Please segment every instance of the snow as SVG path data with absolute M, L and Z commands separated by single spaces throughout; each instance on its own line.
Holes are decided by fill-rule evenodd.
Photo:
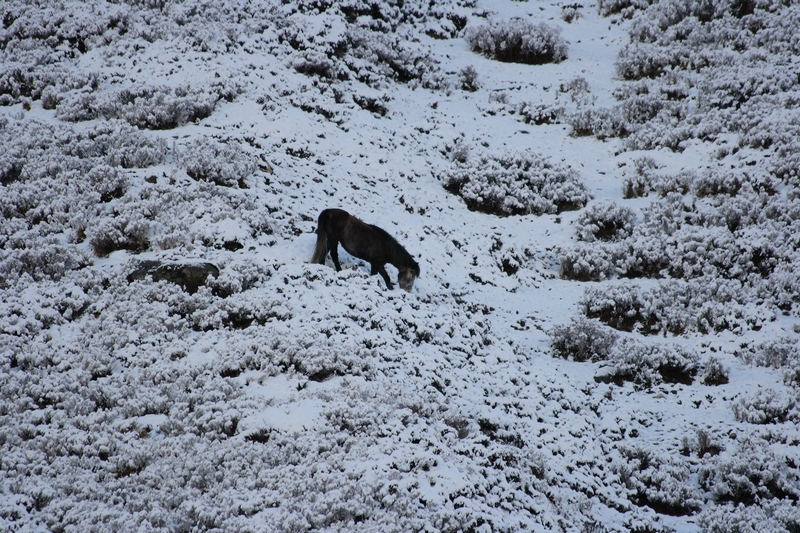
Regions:
M 567 23 L 560 4 L 535 1 L 277 2 L 261 0 L 130 2 L 4 2 L 0 44 L 0 377 L 0 531 L 488 531 L 651 532 L 794 531 L 800 526 L 800 386 L 798 113 L 795 104 L 800 84 L 789 68 L 800 50 L 792 25 L 800 16 L 797 6 L 766 2 L 701 5 L 681 0 L 572 6 L 579 15 Z M 310 263 L 318 213 L 339 207 L 392 233 L 422 266 L 412 292 L 388 289 L 367 263 L 340 250 L 343 271 Z M 464 32 L 490 22 L 501 26 L 516 17 L 557 29 L 567 45 L 566 60 L 538 65 L 502 62 L 471 51 Z M 195 290 L 168 280 L 128 278 L 145 261 L 220 269 Z M 468 66 L 478 73 L 474 91 L 461 89 L 459 78 Z

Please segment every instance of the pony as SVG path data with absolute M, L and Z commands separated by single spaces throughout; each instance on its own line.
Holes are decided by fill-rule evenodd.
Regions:
M 398 269 L 398 283 L 402 289 L 410 292 L 416 279 L 420 274 L 420 267 L 404 247 L 399 244 L 394 238 L 381 228 L 364 222 L 341 209 L 325 209 L 320 213 L 316 230 L 317 238 L 315 249 L 310 262 L 324 264 L 327 253 L 329 252 L 337 271 L 341 271 L 338 255 L 338 244 L 341 243 L 344 249 L 352 256 L 365 260 L 371 264 L 371 275 L 380 274 L 389 290 L 393 287 L 384 265 L 389 262 Z

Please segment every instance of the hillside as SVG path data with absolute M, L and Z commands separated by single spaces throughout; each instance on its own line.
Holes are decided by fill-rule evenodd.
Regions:
M 224 0 L 5 1 L 0 9 L 0 531 L 63 531 L 660 532 L 794 532 L 800 530 L 800 180 L 800 3 L 786 0 L 650 1 L 605 0 L 590 5 L 519 1 Z M 339 249 L 343 270 L 310 263 L 320 210 L 338 207 L 392 234 L 420 264 L 421 274 L 411 291 L 389 290 L 368 264 Z

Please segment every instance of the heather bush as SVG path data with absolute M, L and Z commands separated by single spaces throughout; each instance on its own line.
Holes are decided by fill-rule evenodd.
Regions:
M 646 0 L 600 0 L 597 4 L 598 11 L 600 15 L 605 17 L 620 13 L 624 18 L 630 18 L 635 14 L 637 10 L 643 10 L 653 2 Z
M 232 101 L 240 90 L 237 86 L 222 82 L 199 87 L 181 86 L 174 89 L 166 86 L 153 86 L 139 85 L 106 93 L 79 93 L 66 97 L 56 109 L 56 116 L 62 120 L 70 122 L 86 121 L 99 118 L 124 120 L 136 127 L 159 130 L 176 128 L 181 125 L 208 117 L 220 100 Z
M 84 267 L 91 263 L 91 257 L 77 245 L 91 234 L 91 243 L 100 256 L 117 249 L 145 249 L 147 238 L 146 224 L 138 219 L 105 223 L 98 221 L 130 189 L 130 180 L 120 169 L 159 164 L 165 160 L 166 144 L 161 140 L 151 138 L 125 123 L 114 121 L 104 123 L 79 131 L 67 126 L 58 126 L 32 121 L 10 124 L 0 130 L 0 134 L 7 149 L 0 157 L 0 167 L 5 177 L 0 203 L 0 211 L 7 220 L 0 227 L 0 238 L 6 250 L 1 262 L 3 284 L 9 284 L 26 273 L 38 281 L 47 278 L 60 279 L 67 271 Z
M 645 344 L 625 337 L 615 347 L 610 354 L 609 360 L 613 365 L 614 380 L 623 381 L 632 381 L 638 388 L 649 389 L 656 385 L 663 383 L 678 383 L 686 385 L 691 385 L 698 370 L 699 356 L 676 345 Z
M 786 390 L 780 389 L 766 388 L 747 395 L 741 396 L 732 405 L 734 416 L 738 421 L 754 424 L 772 424 L 790 421 L 796 423 L 800 420 L 800 411 L 797 400 L 797 391 L 793 389 Z
M 365 28 L 342 26 L 333 19 L 327 19 L 324 25 L 311 25 L 307 20 L 291 18 L 280 30 L 279 39 L 290 46 L 294 51 L 292 66 L 299 72 L 332 81 L 356 80 L 378 89 L 387 79 L 403 83 L 415 82 L 429 88 L 441 88 L 443 81 L 437 67 L 430 58 L 430 50 L 421 44 L 412 42 L 392 32 L 376 31 Z
M 447 190 L 462 197 L 470 209 L 501 215 L 513 215 L 554 213 L 583 207 L 591 196 L 589 192 L 580 180 L 578 172 L 571 168 L 555 163 L 540 155 L 533 153 L 508 152 L 499 157 L 479 152 L 472 152 L 464 163 L 455 159 L 441 180 Z
M 556 124 L 561 122 L 565 115 L 565 111 L 564 106 L 543 104 L 533 104 L 529 102 L 524 102 L 518 107 L 517 112 L 526 124 L 542 125 L 545 124 Z
M 685 281 L 671 280 L 649 290 L 643 291 L 634 286 L 620 285 L 587 289 L 582 300 L 583 312 L 588 318 L 596 318 L 614 328 L 624 331 L 638 331 L 644 334 L 671 333 L 677 335 L 692 331 L 704 333 L 728 330 L 741 334 L 746 330 L 759 330 L 766 321 L 774 319 L 774 314 L 767 309 L 750 306 L 743 297 L 742 284 L 734 280 L 724 280 L 714 277 Z
M 204 136 L 198 141 L 183 148 L 177 156 L 177 164 L 183 167 L 188 175 L 197 180 L 207 181 L 227 187 L 236 186 L 240 188 L 246 188 L 245 180 L 258 169 L 258 164 L 254 156 L 245 151 L 237 144 L 231 144 L 231 141 L 219 142 Z
M 712 506 L 703 511 L 698 517 L 698 523 L 707 533 L 790 533 L 797 530 L 800 525 L 797 503 L 789 499 L 780 500 L 775 499 L 761 501 L 758 505 L 746 505 L 742 503 L 733 503 L 729 502 Z
M 562 6 L 560 15 L 561 19 L 568 23 L 572 23 L 574 21 L 579 19 L 582 15 L 579 10 L 581 6 L 577 4 L 573 5 L 566 5 Z
M 643 159 L 634 161 L 638 192 L 653 190 L 663 196 L 641 211 L 641 221 L 614 241 L 583 243 L 558 249 L 561 276 L 566 279 L 596 281 L 618 277 L 670 278 L 687 282 L 663 284 L 645 297 L 628 289 L 604 289 L 608 297 L 623 299 L 614 304 L 607 302 L 590 314 L 620 328 L 654 332 L 658 330 L 679 334 L 687 330 L 707 331 L 759 329 L 778 312 L 789 314 L 795 312 L 798 301 L 795 290 L 800 281 L 791 266 L 798 257 L 793 247 L 796 224 L 794 196 L 779 194 L 773 178 L 762 171 L 713 167 L 700 172 L 684 171 L 677 174 L 659 174 L 651 160 Z M 576 222 L 579 238 L 588 241 L 601 225 L 600 216 L 589 209 Z M 695 310 L 687 316 L 678 305 Z M 667 298 L 668 293 L 674 300 L 671 305 Z M 727 297 L 732 305 L 723 305 Z
M 620 447 L 621 457 L 612 467 L 622 481 L 634 494 L 632 501 L 638 505 L 645 505 L 661 513 L 676 516 L 691 515 L 700 510 L 702 502 L 691 481 L 691 471 L 686 460 L 681 457 L 661 457 L 646 449 L 635 447 Z
M 656 162 L 650 157 L 638 157 L 633 161 L 634 167 L 634 174 L 626 176 L 623 181 L 623 198 L 628 199 L 633 198 L 646 197 L 654 189 L 652 184 L 653 180 L 652 174 L 657 167 Z
M 684 436 L 682 440 L 681 453 L 685 456 L 695 455 L 699 458 L 718 456 L 723 450 L 722 446 L 718 444 L 719 439 L 717 435 L 713 435 L 704 429 L 696 429 L 696 438 L 691 440 Z
M 554 326 L 550 332 L 551 344 L 554 355 L 562 358 L 580 362 L 585 361 L 600 361 L 608 359 L 609 355 L 616 340 L 617 335 L 600 326 L 596 321 L 589 320 L 583 317 L 574 317 L 569 324 Z
M 784 368 L 790 368 L 800 366 L 800 346 L 797 338 L 785 336 L 772 340 L 765 341 L 751 347 L 749 346 L 737 353 L 740 359 L 747 364 L 779 369 Z
M 783 148 L 793 144 L 797 131 L 797 118 L 794 113 L 793 96 L 800 82 L 790 74 L 784 59 L 799 49 L 792 28 L 800 18 L 800 10 L 794 5 L 751 2 L 716 3 L 676 0 L 653 3 L 610 2 L 597 5 L 601 14 L 620 13 L 634 19 L 629 30 L 632 41 L 620 51 L 616 64 L 617 73 L 624 81 L 614 93 L 620 103 L 608 109 L 586 108 L 572 114 L 570 119 L 575 135 L 594 135 L 600 138 L 613 136 L 624 137 L 623 147 L 628 150 L 644 150 L 664 147 L 681 152 L 693 138 L 715 143 L 728 134 L 740 135 L 739 146 L 720 148 L 720 154 L 730 153 L 744 146 L 781 153 L 794 153 Z M 791 165 L 773 164 L 776 174 L 791 173 Z M 773 114 L 773 106 L 785 109 L 783 113 Z
M 579 281 L 599 281 L 612 278 L 617 274 L 616 264 L 618 259 L 616 255 L 617 250 L 601 242 L 588 244 L 582 243 L 566 248 L 557 249 L 559 260 L 559 275 L 564 279 Z
M 609 241 L 623 239 L 631 235 L 635 220 L 635 214 L 631 209 L 612 202 L 607 204 L 595 204 L 583 211 L 575 223 L 578 239 L 587 242 L 592 242 L 596 240 Z
M 700 468 L 699 475 L 700 486 L 705 490 L 711 492 L 717 502 L 751 505 L 758 500 L 787 499 L 797 502 L 800 497 L 800 477 L 796 469 L 787 464 L 790 458 L 778 455 L 762 441 L 747 437 L 741 441 L 735 453 L 718 455 Z
M 729 369 L 723 365 L 721 361 L 717 358 L 712 356 L 708 358 L 704 366 L 703 376 L 701 382 L 705 385 L 721 385 L 729 383 Z
M 630 130 L 630 126 L 625 121 L 619 109 L 615 108 L 609 109 L 605 108 L 587 107 L 567 114 L 565 118 L 566 123 L 572 127 L 572 134 L 576 136 L 585 136 L 592 135 L 602 140 L 611 137 L 623 137 L 627 136 Z
M 474 92 L 480 89 L 481 85 L 478 79 L 478 73 L 472 65 L 470 65 L 460 70 L 459 75 L 459 85 L 462 90 Z
M 465 34 L 465 38 L 473 51 L 478 52 L 486 56 L 500 61 L 533 64 L 558 63 L 567 58 L 567 43 L 560 35 L 560 29 L 544 23 L 535 24 L 519 19 L 512 19 L 507 21 L 497 21 L 484 25 L 468 28 Z

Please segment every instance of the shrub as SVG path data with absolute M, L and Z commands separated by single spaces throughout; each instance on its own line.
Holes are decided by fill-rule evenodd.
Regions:
M 56 110 L 56 115 L 62 120 L 72 122 L 91 120 L 99 118 L 114 119 L 121 119 L 137 127 L 158 130 L 175 128 L 181 125 L 208 117 L 221 99 L 232 101 L 241 89 L 236 86 L 227 86 L 224 82 L 197 88 L 185 86 L 176 87 L 137 85 L 105 94 L 89 93 L 81 93 L 64 99 Z
M 796 502 L 800 497 L 800 475 L 797 470 L 787 464 L 789 458 L 779 457 L 763 442 L 748 438 L 741 443 L 736 453 L 717 456 L 709 463 L 703 465 L 698 474 L 699 481 L 701 488 L 712 493 L 717 502 L 742 503 L 746 505 L 752 505 L 757 499 L 788 498 Z
M 663 382 L 691 385 L 698 368 L 698 355 L 676 345 L 668 346 L 654 344 L 646 345 L 629 338 L 625 338 L 613 349 L 608 360 L 613 361 L 615 378 L 620 381 L 630 381 L 642 388 L 648 389 Z
M 585 292 L 582 305 L 585 315 L 590 318 L 596 318 L 616 329 L 627 331 L 636 330 L 644 334 L 669 333 L 678 335 L 690 331 L 708 332 L 730 330 L 740 334 L 747 329 L 758 330 L 772 315 L 769 310 L 748 305 L 742 298 L 742 284 L 734 280 L 722 280 L 715 277 L 705 277 L 685 282 L 675 281 L 665 282 L 650 290 L 642 291 L 633 286 L 621 285 L 589 289 Z
M 601 140 L 612 137 L 626 137 L 630 132 L 630 126 L 625 120 L 618 107 L 610 108 L 603 108 L 587 107 L 566 115 L 566 121 L 572 128 L 572 135 L 579 136 L 587 136 L 592 135 Z
M 691 472 L 685 459 L 678 457 L 660 457 L 643 448 L 622 446 L 620 450 L 622 457 L 620 461 L 614 464 L 613 468 L 628 488 L 635 491 L 632 501 L 638 505 L 645 505 L 660 513 L 678 516 L 695 514 L 700 508 L 702 503 L 691 481 Z
M 208 181 L 221 186 L 246 188 L 244 180 L 255 172 L 259 168 L 256 159 L 236 144 L 218 142 L 207 137 L 203 137 L 198 141 L 188 146 L 177 158 L 177 163 L 185 168 L 187 174 L 197 180 Z
M 442 88 L 443 84 L 438 68 L 431 59 L 429 47 L 401 38 L 397 33 L 346 25 L 332 24 L 312 25 L 304 18 L 296 19 L 292 18 L 279 30 L 279 39 L 296 51 L 292 60 L 292 66 L 299 72 L 327 79 L 343 81 L 353 79 L 377 88 L 388 79 L 403 83 L 415 82 L 432 89 Z
M 137 253 L 147 250 L 150 246 L 150 227 L 146 220 L 136 217 L 119 216 L 91 226 L 86 229 L 86 236 L 95 254 L 99 257 L 105 257 L 114 251 L 127 250 Z
M 637 10 L 642 10 L 649 6 L 652 2 L 651 0 L 599 0 L 597 4 L 598 11 L 600 15 L 605 17 L 616 14 L 620 14 L 625 18 L 631 18 Z
M 633 163 L 634 167 L 634 176 L 627 176 L 623 181 L 623 198 L 628 199 L 633 198 L 646 197 L 651 190 L 655 190 L 651 184 L 653 180 L 652 176 L 653 172 L 657 167 L 655 160 L 650 157 L 645 156 L 634 159 Z
M 535 24 L 519 19 L 513 19 L 506 21 L 497 21 L 489 24 L 467 29 L 465 37 L 472 50 L 499 61 L 531 64 L 558 63 L 567 58 L 567 43 L 560 35 L 560 30 L 544 23 Z
M 707 454 L 709 457 L 718 456 L 723 449 L 720 445 L 716 444 L 716 439 L 713 439 L 709 432 L 704 429 L 698 429 L 696 432 L 696 438 L 691 441 L 685 436 L 682 440 L 682 444 L 681 453 L 686 456 L 690 456 L 693 452 L 700 458 L 704 458 Z
M 462 197 L 470 209 L 504 216 L 512 215 L 554 213 L 583 207 L 590 197 L 590 193 L 580 180 L 578 172 L 568 167 L 553 163 L 543 156 L 533 153 L 508 152 L 500 157 L 492 156 L 484 153 L 472 154 L 465 162 L 453 161 L 450 168 L 444 175 L 443 184 L 447 190 Z
M 590 320 L 583 317 L 574 317 L 568 325 L 555 325 L 549 333 L 554 356 L 579 362 L 586 361 L 601 361 L 607 359 L 612 347 L 616 341 L 617 335 L 599 326 L 596 321 Z
M 712 356 L 709 358 L 704 366 L 704 370 L 703 377 L 701 382 L 705 385 L 721 385 L 729 383 L 729 370 L 721 362 L 718 358 Z
M 459 85 L 462 90 L 474 92 L 480 89 L 481 85 L 478 81 L 478 73 L 472 65 L 470 65 L 460 70 L 459 75 Z
M 759 502 L 759 505 L 750 506 L 741 503 L 737 504 L 729 502 L 708 507 L 698 518 L 697 523 L 706 533 L 781 533 L 794 532 L 800 530 L 800 518 L 798 518 L 797 503 L 787 499 L 782 500 L 772 499 Z
M 527 124 L 541 125 L 546 124 L 559 124 L 565 115 L 564 107 L 556 105 L 538 104 L 533 104 L 526 102 L 519 106 L 518 114 L 523 117 L 523 121 Z
M 582 212 L 575 223 L 578 239 L 587 242 L 598 240 L 606 241 L 623 239 L 631 235 L 635 219 L 635 215 L 632 209 L 623 206 L 619 206 L 614 202 L 606 204 L 596 204 Z
M 581 6 L 577 4 L 573 5 L 565 5 L 561 7 L 560 15 L 561 19 L 568 23 L 572 23 L 574 21 L 578 19 L 582 16 L 579 10 Z
M 75 245 L 65 244 L 55 236 L 49 236 L 44 238 L 34 231 L 30 231 L 15 235 L 19 240 L 5 241 L 0 249 L 0 288 L 10 287 L 19 280 L 22 276 L 27 275 L 37 281 L 48 279 L 57 280 L 61 279 L 67 272 L 84 268 L 92 263 L 92 259 L 89 253 Z
M 800 421 L 800 413 L 796 396 L 796 391 L 777 390 L 772 388 L 759 389 L 754 393 L 741 396 L 732 406 L 734 417 L 741 422 L 757 424 L 771 424 L 791 421 L 795 422 Z
M 560 265 L 559 274 L 563 279 L 582 281 L 599 281 L 612 278 L 618 273 L 616 266 L 617 261 L 616 250 L 609 247 L 604 243 L 595 243 L 589 244 L 579 243 L 578 245 L 557 250 Z

